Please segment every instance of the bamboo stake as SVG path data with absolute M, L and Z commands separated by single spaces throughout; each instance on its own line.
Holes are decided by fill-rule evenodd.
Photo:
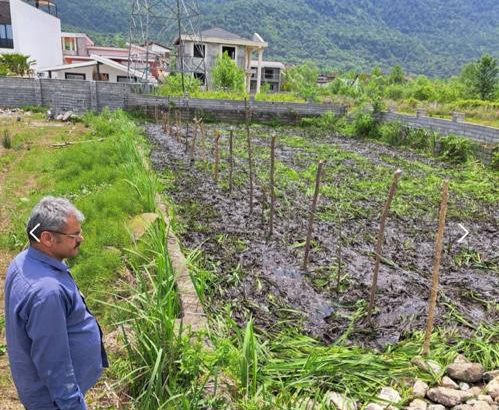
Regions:
M 178 111 L 175 111 L 175 122 L 176 126 L 175 133 L 176 141 L 179 142 L 180 142 L 179 131 L 180 126 L 179 113 Z
M 204 125 L 205 124 L 201 123 L 200 131 L 201 135 L 201 142 L 200 146 L 201 152 L 201 159 L 204 160 L 205 160 L 206 156 L 206 146 L 205 142 L 206 135 Z
M 432 271 L 432 284 L 428 304 L 428 316 L 422 354 L 426 357 L 429 353 L 430 344 L 434 321 L 435 311 L 438 293 L 439 281 L 439 273 L 441 261 L 443 236 L 444 234 L 448 197 L 448 190 L 449 180 L 445 179 L 442 185 L 441 198 L 439 213 L 439 219 L 438 228 L 435 240 L 434 257 Z
M 270 205 L 269 226 L 268 239 L 272 238 L 273 232 L 274 217 L 275 207 L 275 153 L 276 139 L 276 135 L 277 134 L 273 133 L 271 139 L 271 144 L 270 167 Z
M 218 132 L 218 129 L 215 135 L 215 154 L 214 173 L 214 177 L 215 183 L 218 183 L 219 169 L 220 154 L 219 149 L 219 140 L 221 135 L 219 130 Z
M 370 296 L 367 315 L 369 323 L 371 323 L 372 312 L 374 307 L 375 299 L 381 255 L 384 238 L 384 233 L 386 221 L 391 204 L 391 203 L 396 192 L 397 187 L 402 171 L 399 169 L 394 172 L 391 186 L 388 195 L 388 197 L 383 210 L 380 223 L 375 254 L 375 263 L 372 283 L 370 292 Z
M 336 289 L 337 293 L 340 293 L 341 278 L 342 260 L 342 223 L 340 209 L 340 207 L 337 203 L 338 227 L 338 234 L 337 255 L 338 261 L 337 268 Z
M 245 99 L 245 120 L 247 139 L 248 156 L 249 172 L 249 201 L 250 215 L 254 214 L 253 213 L 253 167 L 252 152 L 252 148 L 250 130 L 250 111 L 247 97 Z
M 196 120 L 194 120 L 193 133 L 193 135 L 191 147 L 191 161 L 194 162 L 195 158 L 196 149 L 196 145 L 197 135 L 199 124 Z
M 318 164 L 315 185 L 315 189 L 309 215 L 307 236 L 306 239 L 303 264 L 303 269 L 306 270 L 308 266 L 309 253 L 310 249 L 310 244 L 312 236 L 314 219 L 317 204 L 320 188 L 320 183 L 324 161 L 320 160 Z
M 232 194 L 233 186 L 233 166 L 234 162 L 233 159 L 233 136 L 234 128 L 232 127 L 230 128 L 229 141 L 229 193 Z

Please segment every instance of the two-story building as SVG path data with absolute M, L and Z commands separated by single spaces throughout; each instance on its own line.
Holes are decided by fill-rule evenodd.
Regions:
M 176 70 L 191 74 L 197 78 L 209 89 L 213 87 L 212 71 L 215 65 L 217 57 L 226 52 L 245 73 L 245 87 L 248 92 L 252 91 L 258 93 L 263 82 L 269 82 L 271 90 L 280 90 L 280 72 L 283 67 L 281 63 L 272 63 L 266 64 L 263 60 L 263 54 L 268 45 L 256 32 L 251 40 L 219 28 L 213 28 L 202 32 L 197 36 L 182 34 L 175 42 L 178 53 Z M 266 74 L 269 81 L 264 80 Z M 255 53 L 257 58 L 253 60 Z M 268 68 L 268 72 L 263 71 Z
M 43 0 L 30 1 L 14 0 L 0 0 L 0 54 L 17 53 L 29 56 L 35 62 L 32 68 L 36 71 L 45 67 L 61 64 L 63 60 L 60 44 L 61 34 L 61 23 L 57 15 L 57 7 L 53 1 Z

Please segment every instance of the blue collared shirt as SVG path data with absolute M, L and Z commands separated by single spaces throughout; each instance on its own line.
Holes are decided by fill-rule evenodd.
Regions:
M 5 287 L 5 308 L 7 347 L 12 375 L 21 401 L 28 410 L 82 410 L 86 408 L 84 393 L 96 383 L 107 363 L 107 359 L 102 344 L 100 329 L 96 320 L 88 310 L 66 264 L 55 259 L 31 247 L 17 255 L 8 269 Z

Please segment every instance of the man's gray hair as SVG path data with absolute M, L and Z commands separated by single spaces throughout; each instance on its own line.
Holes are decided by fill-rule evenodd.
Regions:
M 84 220 L 84 215 L 68 200 L 64 198 L 49 196 L 45 196 L 33 209 L 27 225 L 27 233 L 31 242 L 35 239 L 29 234 L 39 223 L 39 226 L 35 229 L 34 233 L 37 237 L 44 231 L 63 231 L 68 219 L 73 214 L 81 224 Z

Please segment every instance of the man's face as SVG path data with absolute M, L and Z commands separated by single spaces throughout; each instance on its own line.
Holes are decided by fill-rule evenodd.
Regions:
M 66 224 L 62 230 L 57 232 L 53 231 L 46 231 L 49 236 L 46 236 L 48 246 L 50 250 L 50 254 L 60 260 L 76 256 L 79 252 L 79 247 L 83 240 L 82 232 L 80 224 L 74 215 L 68 217 Z

